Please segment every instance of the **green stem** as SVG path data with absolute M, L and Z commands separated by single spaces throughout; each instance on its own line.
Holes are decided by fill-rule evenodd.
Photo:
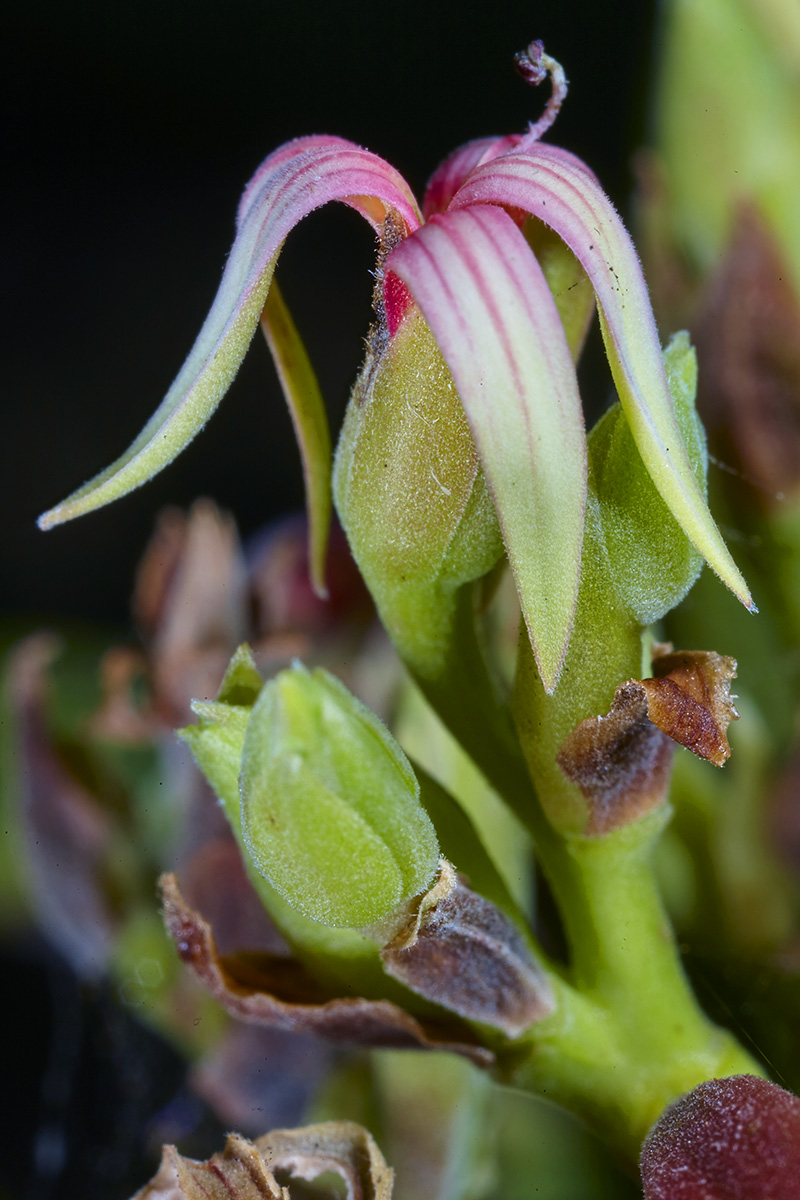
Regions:
M 516 1083 L 559 1101 L 588 1120 L 621 1154 L 634 1159 L 649 1128 L 667 1105 L 707 1078 L 740 1073 L 761 1074 L 761 1069 L 728 1032 L 716 1027 L 701 1011 L 690 988 L 654 879 L 651 861 L 654 846 L 668 815 L 662 810 L 602 838 L 561 838 L 552 834 L 537 843 L 557 897 L 575 959 L 569 978 L 574 988 L 564 987 L 557 1012 L 531 1030 L 531 1053 L 515 1074 Z
M 395 638 L 401 656 L 427 700 L 491 785 L 525 824 L 529 825 L 534 799 L 532 785 L 514 729 L 508 706 L 499 696 L 488 669 L 477 631 L 473 584 L 465 584 L 449 593 L 437 588 L 438 596 L 430 604 L 446 631 L 440 642 L 445 648 L 434 674 L 417 663 L 412 651 Z
M 573 637 L 561 681 L 553 696 L 544 693 L 526 638 L 522 641 L 515 699 L 515 717 L 538 797 L 528 818 L 536 839 L 537 857 L 549 881 L 561 915 L 572 959 L 558 1012 L 531 1030 L 531 1054 L 517 1072 L 516 1082 L 558 1100 L 584 1116 L 625 1155 L 634 1156 L 650 1126 L 667 1104 L 708 1078 L 733 1073 L 760 1073 L 760 1069 L 728 1033 L 716 1027 L 703 1015 L 690 988 L 656 884 L 652 863 L 655 844 L 670 815 L 667 805 L 600 838 L 581 835 L 587 807 L 581 792 L 561 773 L 555 758 L 565 736 L 582 719 L 607 712 L 618 684 L 641 675 L 641 631 L 618 602 L 606 574 L 601 542 L 590 520 L 584 557 L 584 575 Z

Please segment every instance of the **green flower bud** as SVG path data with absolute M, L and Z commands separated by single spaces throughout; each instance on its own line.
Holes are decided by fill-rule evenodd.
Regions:
M 310 672 L 299 664 L 267 683 L 253 708 L 244 741 L 241 778 L 243 835 L 253 862 L 283 898 L 308 917 L 330 926 L 365 927 L 383 919 L 405 900 L 427 888 L 440 858 L 435 831 L 419 800 L 419 788 L 411 766 L 387 729 L 336 679 L 321 669 Z
M 595 426 L 588 441 L 604 544 L 607 553 L 610 582 L 626 610 L 643 626 L 657 620 L 681 601 L 695 582 L 703 566 L 703 560 L 668 509 L 637 452 L 628 423 L 620 404 L 615 404 Z M 687 333 L 675 334 L 664 353 L 665 366 L 678 421 L 694 471 L 704 491 L 707 463 L 705 435 L 694 406 L 698 363 Z
M 336 507 L 356 559 L 388 631 L 403 658 L 424 677 L 433 678 L 439 671 L 453 617 L 453 594 L 459 585 L 485 575 L 504 553 L 500 531 L 464 411 L 449 370 L 425 321 L 417 310 L 411 310 L 387 346 L 380 345 L 380 331 L 374 334 L 362 373 L 353 391 L 337 449 L 334 480 Z
M 254 705 L 264 686 L 248 646 L 242 646 L 236 651 L 215 701 L 192 703 L 199 722 L 179 731 L 179 735 L 190 747 L 198 765 L 221 802 L 239 846 L 251 882 L 265 908 L 306 968 L 323 984 L 341 990 L 342 986 L 366 996 L 384 996 L 390 993 L 375 943 L 357 929 L 330 928 L 302 914 L 256 868 L 243 837 L 239 780 L 246 732 Z
M 371 337 L 362 373 L 353 390 L 337 450 L 334 474 L 334 496 L 339 517 L 361 572 L 398 653 L 435 709 L 502 795 L 528 798 L 529 784 L 504 704 L 496 697 L 476 635 L 471 583 L 485 576 L 503 556 L 503 544 L 495 511 L 462 405 L 449 370 L 423 317 L 412 307 L 390 341 L 382 322 L 380 317 Z

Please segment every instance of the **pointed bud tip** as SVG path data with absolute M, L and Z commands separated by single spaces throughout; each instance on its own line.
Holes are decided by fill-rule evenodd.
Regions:
M 568 625 L 563 629 L 556 646 L 545 643 L 543 639 L 534 638 L 530 625 L 526 624 L 528 635 L 537 669 L 544 690 L 547 695 L 552 695 L 558 686 L 564 667 L 574 627 L 575 611 L 575 604 L 573 604 Z
M 320 600 L 324 602 L 329 601 L 329 590 L 324 580 L 311 577 L 311 585 L 315 596 Z
M 729 572 L 724 575 L 719 575 L 722 581 L 742 604 L 749 613 L 753 614 L 757 614 L 759 610 L 751 594 L 749 587 L 738 569 L 734 567 L 735 575 Z
M 544 690 L 547 695 L 552 695 L 556 689 L 560 679 L 563 666 L 563 657 L 556 667 L 543 664 L 535 654 L 535 656 L 540 676 Z
M 51 509 L 39 516 L 36 521 L 38 528 L 42 531 L 46 531 L 58 524 L 62 523 L 65 519 L 59 515 L 58 509 Z

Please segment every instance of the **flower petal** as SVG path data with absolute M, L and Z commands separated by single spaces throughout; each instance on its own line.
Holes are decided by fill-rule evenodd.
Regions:
M 422 207 L 423 215 L 426 222 L 433 214 L 445 211 L 453 197 L 475 168 L 487 158 L 498 144 L 503 144 L 506 139 L 499 137 L 488 137 L 471 141 L 457 148 L 437 168 L 427 183 Z
M 309 558 L 311 585 L 321 599 L 328 597 L 325 582 L 325 564 L 332 505 L 331 479 L 332 459 L 331 439 L 327 415 L 317 379 L 277 283 L 274 279 L 259 321 L 273 358 L 290 412 L 302 460 L 309 527 Z
M 573 156 L 557 148 L 536 143 L 523 153 L 510 153 L 476 168 L 451 203 L 454 210 L 481 202 L 523 208 L 551 226 L 560 235 L 582 263 L 593 284 L 600 309 L 601 325 L 615 384 L 640 453 L 662 497 L 685 532 L 712 568 L 748 608 L 754 609 L 749 590 L 724 543 L 697 482 L 677 424 L 647 290 L 633 244 L 616 211 L 588 169 Z
M 555 688 L 571 631 L 579 579 L 586 487 L 586 450 L 581 407 L 574 368 L 557 310 L 538 263 L 512 219 L 499 208 L 480 206 L 436 216 L 392 252 L 385 268 L 406 282 L 435 336 L 458 389 L 493 496 L 539 670 L 547 690 Z
M 127 451 L 116 462 L 39 519 L 40 527 L 45 529 L 96 508 L 140 486 L 172 460 L 202 428 L 229 387 L 253 335 L 266 300 L 278 254 L 287 235 L 304 216 L 329 201 L 340 200 L 352 205 L 377 228 L 388 210 L 393 208 L 409 230 L 416 228 L 419 218 L 414 200 L 402 177 L 381 158 L 341 140 L 314 139 L 310 146 L 276 151 L 277 164 L 248 192 L 242 218 L 214 303 L 191 353 L 160 407 Z

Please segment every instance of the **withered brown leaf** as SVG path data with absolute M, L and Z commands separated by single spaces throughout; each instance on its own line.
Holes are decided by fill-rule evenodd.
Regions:
M 375 1046 L 447 1049 L 465 1056 L 485 1067 L 493 1062 L 492 1053 L 476 1043 L 470 1032 L 458 1019 L 437 1021 L 415 1018 L 390 1001 L 347 997 L 328 997 L 295 960 L 266 954 L 240 954 L 222 957 L 218 954 L 210 925 L 182 899 L 175 875 L 164 875 L 161 880 L 165 922 L 181 956 L 206 988 L 232 1016 L 242 1020 L 279 1029 L 311 1033 L 335 1042 Z
M 291 1200 L 291 1186 L 282 1186 L 275 1177 L 274 1171 L 297 1176 L 310 1181 L 327 1172 L 336 1172 L 345 1182 L 348 1200 L 391 1200 L 393 1174 L 373 1139 L 365 1129 L 351 1122 L 329 1122 L 291 1130 L 276 1130 L 261 1137 L 254 1143 L 236 1134 L 230 1135 L 224 1150 L 204 1163 L 185 1158 L 172 1146 L 165 1147 L 160 1168 L 155 1177 L 136 1194 L 133 1200 Z
M 9 704 L 16 730 L 21 821 L 26 853 L 27 882 L 41 927 L 83 977 L 97 977 L 105 970 L 112 943 L 115 922 L 103 882 L 114 835 L 113 823 L 92 792 L 72 774 L 55 744 L 45 721 L 49 666 L 60 650 L 57 637 L 42 633 L 27 638 L 10 654 L 8 680 Z
M 175 725 L 191 719 L 189 703 L 192 698 L 213 698 L 233 650 L 244 640 L 247 630 L 246 573 L 235 524 L 209 500 L 199 500 L 187 515 L 176 509 L 166 509 L 159 517 L 157 527 L 138 569 L 133 600 L 134 616 L 149 656 L 155 707 L 167 724 Z

